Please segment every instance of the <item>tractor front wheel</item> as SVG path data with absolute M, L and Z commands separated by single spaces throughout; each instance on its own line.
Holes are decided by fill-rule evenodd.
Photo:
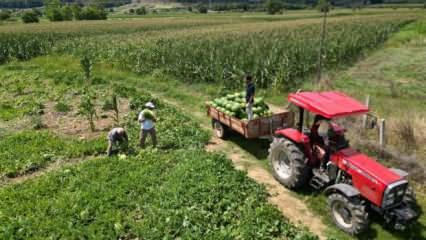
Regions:
M 367 228 L 369 223 L 368 214 L 366 210 L 365 206 L 358 198 L 352 199 L 348 198 L 340 193 L 334 193 L 328 196 L 328 202 L 333 220 L 338 227 L 344 231 L 352 235 L 356 235 L 362 232 Z
M 308 181 L 310 177 L 310 168 L 305 163 L 305 158 L 304 154 L 300 148 L 294 143 L 285 138 L 275 138 L 273 142 L 271 143 L 268 157 L 271 163 L 272 168 L 274 177 L 282 184 L 288 188 L 292 189 L 296 189 L 301 187 L 305 185 Z

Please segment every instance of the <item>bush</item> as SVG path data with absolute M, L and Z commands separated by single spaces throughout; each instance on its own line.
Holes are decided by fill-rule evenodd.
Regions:
M 3 21 L 9 19 L 11 16 L 11 12 L 7 10 L 2 10 L 0 13 L 0 20 Z
M 141 7 L 137 9 L 136 10 L 136 14 L 139 15 L 143 15 L 147 14 L 147 12 L 146 8 L 142 6 L 143 7 Z
M 63 21 L 64 19 L 64 17 L 62 13 L 61 8 L 57 7 L 58 8 L 51 8 L 47 10 L 46 14 L 47 18 L 51 21 Z
M 43 13 L 40 9 L 34 8 L 31 10 L 39 16 L 39 17 L 43 16 Z
M 82 7 L 81 6 L 77 4 L 73 4 L 71 7 L 73 16 L 76 20 L 80 20 L 81 18 Z
M 71 108 L 67 103 L 63 101 L 60 101 L 56 103 L 55 108 L 56 111 L 66 113 L 64 112 L 68 112 L 72 109 Z
M 135 12 L 136 11 L 132 8 L 129 10 L 129 14 L 134 14 Z
M 68 5 L 66 6 L 61 9 L 61 13 L 63 18 L 63 20 L 67 21 L 71 21 L 73 18 L 73 12 L 72 8 Z
M 39 22 L 39 18 L 37 14 L 33 11 L 26 11 L 21 17 L 22 21 L 25 23 L 37 23 Z
M 267 0 L 266 3 L 266 9 L 268 14 L 274 14 L 278 13 L 282 10 L 283 6 L 282 2 L 279 0 Z
M 208 11 L 207 7 L 203 6 L 200 6 L 199 9 L 199 13 L 204 14 L 206 14 Z
M 80 20 L 103 20 L 107 19 L 107 14 L 103 9 L 93 6 L 88 6 L 90 7 L 86 7 L 81 11 Z

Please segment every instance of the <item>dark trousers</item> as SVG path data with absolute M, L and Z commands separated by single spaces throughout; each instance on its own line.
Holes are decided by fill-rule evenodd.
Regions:
M 149 135 L 151 136 L 152 144 L 153 142 L 153 147 L 156 147 L 157 143 L 156 130 L 154 126 L 153 128 L 152 128 L 148 130 L 142 129 L 140 133 L 140 145 L 143 149 L 145 147 L 145 143 L 146 141 L 147 135 Z

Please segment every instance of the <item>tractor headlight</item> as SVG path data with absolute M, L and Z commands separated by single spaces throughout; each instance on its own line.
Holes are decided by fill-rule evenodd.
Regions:
M 382 203 L 382 207 L 384 208 L 392 206 L 401 202 L 405 193 L 406 188 L 408 183 L 406 180 L 403 180 L 399 181 L 389 185 L 385 191 L 384 194 Z

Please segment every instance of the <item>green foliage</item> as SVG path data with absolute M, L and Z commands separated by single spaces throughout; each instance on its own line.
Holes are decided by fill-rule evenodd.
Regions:
M 64 21 L 71 21 L 73 18 L 73 8 L 72 10 L 71 6 L 67 5 L 63 7 L 62 6 L 61 13 Z
M 51 21 L 63 21 L 64 19 L 64 17 L 61 10 L 61 4 L 60 0 L 46 0 L 44 4 L 46 5 L 45 14 L 46 12 L 46 17 Z
M 56 111 L 66 113 L 64 112 L 69 112 L 71 110 L 71 106 L 66 103 L 67 102 L 62 101 L 58 101 L 55 105 L 55 107 L 54 107 Z
M 97 7 L 93 6 L 89 6 L 84 8 L 83 8 L 80 14 L 79 19 L 80 20 L 103 20 L 107 19 L 107 12 L 102 8 Z
M 122 159 L 114 158 L 101 159 L 85 162 L 76 167 L 66 168 L 33 181 L 12 187 L 5 187 L 0 190 L 0 220 L 2 224 L 0 231 L 0 238 L 7 239 L 12 237 L 20 239 L 35 238 L 71 238 L 76 235 L 82 238 L 107 239 L 133 239 L 137 238 L 154 239 L 294 239 L 310 240 L 317 239 L 309 233 L 295 227 L 283 218 L 278 210 L 267 203 L 267 194 L 263 187 L 248 178 L 245 173 L 235 170 L 231 162 L 221 155 L 215 155 L 199 150 L 180 150 L 167 153 L 145 151 L 135 157 Z
M 208 12 L 208 8 L 204 5 L 200 5 L 198 9 L 199 13 L 203 14 L 207 14 Z
M 330 0 L 319 0 L 317 4 L 317 7 L 320 12 L 327 13 L 330 11 L 331 5 L 329 1 Z
M 79 107 L 79 114 L 80 114 L 86 117 L 89 123 L 91 131 L 95 131 L 95 125 L 94 120 L 97 116 L 96 108 L 94 102 L 95 98 L 93 94 L 88 91 L 86 91 L 86 93 L 82 95 L 81 101 Z
M 276 14 L 280 12 L 283 8 L 283 4 L 281 0 L 267 0 L 265 3 L 266 9 L 269 14 Z
M 145 7 L 143 6 L 137 9 L 136 10 L 136 14 L 139 15 L 146 15 L 147 13 L 147 11 Z
M 55 136 L 48 132 L 44 131 L 25 131 L 7 135 L 1 138 L 0 139 L 0 176 L 5 176 L 12 177 L 36 170 L 46 165 L 47 163 L 65 158 L 71 158 L 90 155 L 105 151 L 105 143 L 97 140 L 80 141 L 62 138 Z
M 21 18 L 24 23 L 38 23 L 39 21 L 39 19 L 37 13 L 33 11 L 27 11 L 22 14 Z M 1 62 L 1 58 L 0 56 L 0 60 Z
M 3 21 L 9 19 L 11 16 L 11 12 L 8 10 L 1 10 L 0 13 L 0 21 Z
M 92 58 L 87 55 L 86 55 L 82 57 L 80 61 L 80 64 L 84 73 L 85 78 L 88 85 L 92 84 L 91 83 L 91 79 L 93 64 Z
M 82 7 L 78 4 L 72 4 L 71 7 L 73 15 L 73 16 L 76 20 L 80 20 L 81 18 Z

